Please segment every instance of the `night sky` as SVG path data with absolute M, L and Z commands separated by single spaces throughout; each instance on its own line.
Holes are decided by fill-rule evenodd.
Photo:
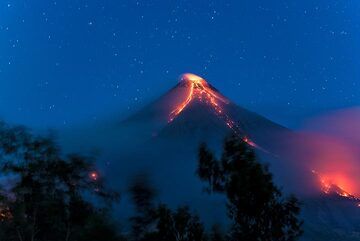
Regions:
M 98 1 L 94 0 L 3 0 L 0 4 L 0 117 L 9 122 L 19 123 L 38 128 L 49 127 L 61 128 L 65 126 L 96 122 L 114 114 L 129 114 L 165 92 L 177 83 L 179 74 L 191 72 L 202 76 L 234 102 L 291 128 L 297 128 L 307 119 L 331 110 L 360 105 L 360 2 L 356 0 L 341 1 L 337 0 L 309 0 L 287 1 L 251 0 L 185 1 L 147 0 L 141 1 L 119 0 Z

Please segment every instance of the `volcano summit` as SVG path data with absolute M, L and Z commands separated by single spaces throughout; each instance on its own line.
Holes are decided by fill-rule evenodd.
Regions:
M 221 104 L 229 104 L 229 101 L 224 97 L 223 97 L 211 86 L 202 78 L 196 75 L 192 74 L 184 74 L 181 78 L 180 86 L 188 88 L 188 94 L 185 100 L 171 112 L 170 117 L 170 122 L 180 114 L 194 99 L 205 102 L 211 106 L 216 114 L 221 115 L 223 112 Z M 231 127 L 230 123 L 228 127 Z

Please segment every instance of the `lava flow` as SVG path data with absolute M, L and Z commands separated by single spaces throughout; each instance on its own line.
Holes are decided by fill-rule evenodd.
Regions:
M 321 190 L 326 194 L 329 195 L 334 195 L 334 194 L 342 197 L 348 199 L 359 202 L 357 205 L 358 207 L 360 204 L 360 198 L 356 196 L 345 190 L 345 187 L 340 184 L 339 184 L 341 180 L 336 182 L 331 178 L 325 175 L 323 175 L 314 170 L 312 170 L 312 172 L 317 178 L 319 182 Z
M 184 74 L 180 80 L 184 81 L 186 86 L 188 86 L 188 93 L 186 99 L 175 108 L 170 114 L 169 122 L 172 122 L 188 105 L 193 99 L 197 99 L 204 102 L 209 104 L 213 109 L 216 115 L 225 121 L 226 125 L 236 133 L 240 132 L 238 127 L 234 121 L 228 116 L 222 108 L 221 105 L 225 104 L 229 104 L 228 100 L 221 96 L 215 91 L 211 88 L 209 84 L 202 78 L 196 75 L 192 74 Z
M 188 92 L 186 97 L 184 101 L 182 102 L 170 113 L 169 122 L 172 122 L 189 104 L 192 100 L 197 99 L 208 104 L 213 110 L 216 115 L 225 122 L 226 126 L 232 130 L 236 135 L 243 135 L 240 127 L 236 123 L 226 112 L 222 107 L 224 104 L 226 105 L 230 103 L 228 100 L 212 89 L 212 88 L 204 79 L 199 76 L 190 73 L 186 74 L 181 77 L 181 81 L 183 81 L 185 86 L 188 87 Z M 244 142 L 253 147 L 265 151 L 265 150 L 260 147 L 246 136 L 243 136 L 242 138 Z
M 220 103 L 228 104 L 229 102 L 214 91 L 211 88 L 207 82 L 202 78 L 196 75 L 192 74 L 184 74 L 180 80 L 184 81 L 189 90 L 186 99 L 173 110 L 170 115 L 170 122 L 174 120 L 185 108 L 192 100 L 196 98 L 201 101 L 205 101 L 211 105 L 215 111 L 219 114 L 223 113 L 221 106 L 220 108 Z

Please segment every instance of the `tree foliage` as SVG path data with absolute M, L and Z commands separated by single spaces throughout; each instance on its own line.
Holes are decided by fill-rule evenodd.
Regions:
M 155 207 L 154 200 L 156 193 L 155 189 L 149 184 L 149 181 L 146 175 L 140 175 L 135 177 L 129 189 L 131 196 L 132 201 L 135 207 L 135 215 L 130 219 L 132 227 L 131 234 L 133 240 L 146 240 L 146 238 L 150 233 L 153 226 L 153 222 L 156 217 Z
M 111 225 L 107 221 L 104 213 L 108 204 L 118 199 L 117 193 L 107 189 L 101 177 L 95 180 L 88 175 L 94 170 L 94 164 L 92 159 L 81 155 L 74 155 L 63 156 L 60 149 L 50 137 L 35 136 L 23 127 L 12 127 L 0 122 L 0 150 L 1 172 L 4 180 L 12 180 L 3 183 L 0 198 L 1 207 L 0 234 L 0 240 L 38 241 L 77 240 L 103 240 L 93 235 L 101 229 L 111 229 Z M 109 236 L 107 240 L 121 240 L 115 232 L 106 232 Z M 89 200 L 85 195 L 99 198 L 97 203 L 105 203 L 99 207 Z M 93 223 L 102 223 L 97 226 Z M 90 232 L 89 227 L 93 227 Z
M 132 240 L 139 241 L 205 241 L 206 239 L 204 227 L 197 215 L 191 213 L 189 207 L 185 206 L 181 206 L 174 211 L 164 204 L 155 204 L 154 200 L 156 193 L 154 189 L 149 184 L 149 180 L 143 176 L 136 179 L 129 189 L 138 214 L 131 219 L 133 225 Z
M 216 225 L 213 225 L 211 229 L 210 236 L 209 240 L 212 241 L 225 241 L 225 236 L 220 225 L 218 224 L 214 224 Z
M 106 187 L 103 177 L 96 171 L 93 158 L 77 154 L 64 155 L 52 137 L 36 136 L 24 127 L 13 127 L 0 122 L 0 236 L 0 241 L 98 241 L 102 240 L 113 241 L 129 240 L 134 241 L 245 241 L 286 241 L 295 240 L 301 233 L 301 221 L 297 218 L 300 210 L 298 200 L 292 196 L 285 198 L 273 182 L 268 167 L 257 162 L 253 151 L 244 143 L 235 137 L 228 138 L 225 143 L 221 160 L 217 160 L 204 144 L 199 148 L 199 165 L 196 174 L 207 184 L 207 191 L 221 193 L 227 197 L 227 213 L 232 223 L 230 231 L 224 234 L 220 227 L 215 225 L 207 236 L 203 224 L 197 215 L 192 212 L 188 206 L 183 206 L 173 209 L 164 204 L 155 202 L 156 192 L 145 175 L 137 177 L 131 184 L 129 189 L 136 214 L 130 219 L 131 229 L 127 238 L 120 235 L 115 224 L 109 214 L 112 203 L 118 200 L 119 195 Z
M 228 215 L 232 223 L 232 227 L 229 233 L 229 240 L 239 241 L 243 240 L 250 241 L 266 240 L 287 241 L 294 240 L 301 235 L 301 227 L 302 223 L 298 217 L 300 210 L 299 204 L 296 198 L 292 196 L 284 198 L 281 192 L 274 184 L 270 173 L 267 166 L 256 161 L 254 151 L 250 148 L 239 138 L 234 136 L 227 138 L 224 144 L 223 153 L 220 161 L 218 161 L 205 145 L 201 146 L 199 152 L 199 165 L 197 171 L 198 176 L 207 183 L 207 190 L 210 192 L 216 192 L 225 194 L 227 199 L 227 205 Z

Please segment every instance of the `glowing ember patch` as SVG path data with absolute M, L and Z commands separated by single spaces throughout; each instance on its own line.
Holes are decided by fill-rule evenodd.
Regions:
M 9 220 L 13 218 L 13 216 L 9 209 L 9 208 L 2 206 L 0 206 L 0 221 L 2 221 Z
M 98 180 L 99 176 L 100 175 L 96 172 L 94 171 L 90 173 L 89 176 L 91 179 L 95 181 Z
M 247 137 L 245 136 L 243 139 L 244 142 L 253 147 L 257 148 L 258 146 L 252 141 Z

